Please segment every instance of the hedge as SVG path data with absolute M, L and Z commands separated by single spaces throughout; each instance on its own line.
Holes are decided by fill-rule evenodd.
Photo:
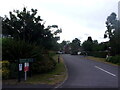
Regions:
M 43 53 L 43 51 L 44 47 L 43 49 L 42 47 L 35 44 L 31 44 L 27 42 L 19 40 L 17 41 L 11 38 L 4 38 L 2 39 L 3 43 L 2 42 L 3 48 L 2 47 L 3 52 L 3 58 L 1 59 L 5 60 L 9 60 L 5 63 L 3 65 L 3 79 L 13 78 L 17 78 L 18 74 L 18 66 L 17 61 L 20 57 L 21 59 L 24 58 L 34 58 L 35 60 L 35 62 L 31 63 L 31 69 L 33 74 L 43 73 L 46 72 L 51 71 L 55 68 L 56 64 L 56 63 L 52 58 L 55 54 L 55 52 L 49 51 L 51 52 L 46 51 L 45 53 L 45 49 Z M 21 75 L 23 76 L 24 71 L 21 71 Z M 4 60 L 3 62 L 5 62 Z M 7 66 L 6 64 L 7 63 Z
M 106 58 L 106 56 L 108 53 L 109 52 L 99 51 L 95 51 L 93 52 L 87 52 L 87 55 L 90 56 L 98 57 L 102 58 Z
M 42 58 L 37 58 L 36 63 L 35 61 L 32 65 L 32 69 L 31 67 L 33 73 L 36 74 L 48 72 L 54 69 L 56 65 L 56 61 L 51 57 L 49 57 L 46 55 L 42 56 L 40 57 Z
M 120 64 L 120 55 L 115 55 L 117 56 L 110 56 L 107 58 L 106 59 L 107 62 L 111 62 L 115 64 Z
M 10 65 L 8 61 L 0 61 L 0 65 L 2 66 L 0 69 L 3 69 L 1 70 L 2 72 L 2 79 L 8 79 L 9 77 L 10 72 L 9 68 L 9 64 Z

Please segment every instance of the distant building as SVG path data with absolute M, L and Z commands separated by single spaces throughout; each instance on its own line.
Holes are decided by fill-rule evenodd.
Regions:
M 70 45 L 65 45 L 63 49 L 63 50 L 65 54 L 70 54 L 71 49 Z

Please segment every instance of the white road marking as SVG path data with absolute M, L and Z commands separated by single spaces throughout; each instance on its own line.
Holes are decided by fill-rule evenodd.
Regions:
M 94 66 L 94 67 L 103 71 L 111 75 L 116 77 L 116 75 L 103 69 L 97 66 Z

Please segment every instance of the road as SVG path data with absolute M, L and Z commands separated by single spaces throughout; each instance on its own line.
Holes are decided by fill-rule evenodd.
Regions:
M 96 61 L 92 60 L 88 60 L 84 57 L 83 56 L 71 55 L 66 54 L 62 55 L 63 58 L 66 66 L 67 68 L 68 73 L 68 77 L 66 81 L 61 85 L 57 88 L 118 88 L 118 66 L 115 66 L 101 62 Z

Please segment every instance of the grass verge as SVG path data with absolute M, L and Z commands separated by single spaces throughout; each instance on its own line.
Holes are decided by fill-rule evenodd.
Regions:
M 115 66 L 119 66 L 116 64 L 114 64 L 110 62 L 106 62 L 106 59 L 104 58 L 100 58 L 91 56 L 87 56 L 86 59 L 91 60 L 93 60 L 105 63 L 110 64 Z
M 31 76 L 33 77 L 29 77 L 28 76 L 27 81 L 22 80 L 20 83 L 18 83 L 16 79 L 14 80 L 4 80 L 2 81 L 6 84 L 12 85 L 11 84 L 15 85 L 14 84 L 43 84 L 56 85 L 60 83 L 65 80 L 67 74 L 66 69 L 64 65 L 64 63 L 62 58 L 60 55 L 60 63 L 57 63 L 57 64 L 55 69 L 52 71 L 47 73 L 36 75 Z M 55 60 L 56 60 L 56 63 L 58 59 L 58 55 L 56 55 L 52 58 Z
M 66 69 L 64 65 L 64 63 L 62 57 L 60 57 L 60 63 L 57 63 L 56 68 L 52 71 L 44 74 L 36 75 L 31 78 L 27 78 L 29 79 L 25 82 L 27 83 L 38 84 L 46 84 L 55 85 L 63 81 L 64 81 L 64 80 L 66 76 Z M 57 61 L 58 57 L 58 55 L 55 55 L 53 58 L 55 58 L 53 59 Z

